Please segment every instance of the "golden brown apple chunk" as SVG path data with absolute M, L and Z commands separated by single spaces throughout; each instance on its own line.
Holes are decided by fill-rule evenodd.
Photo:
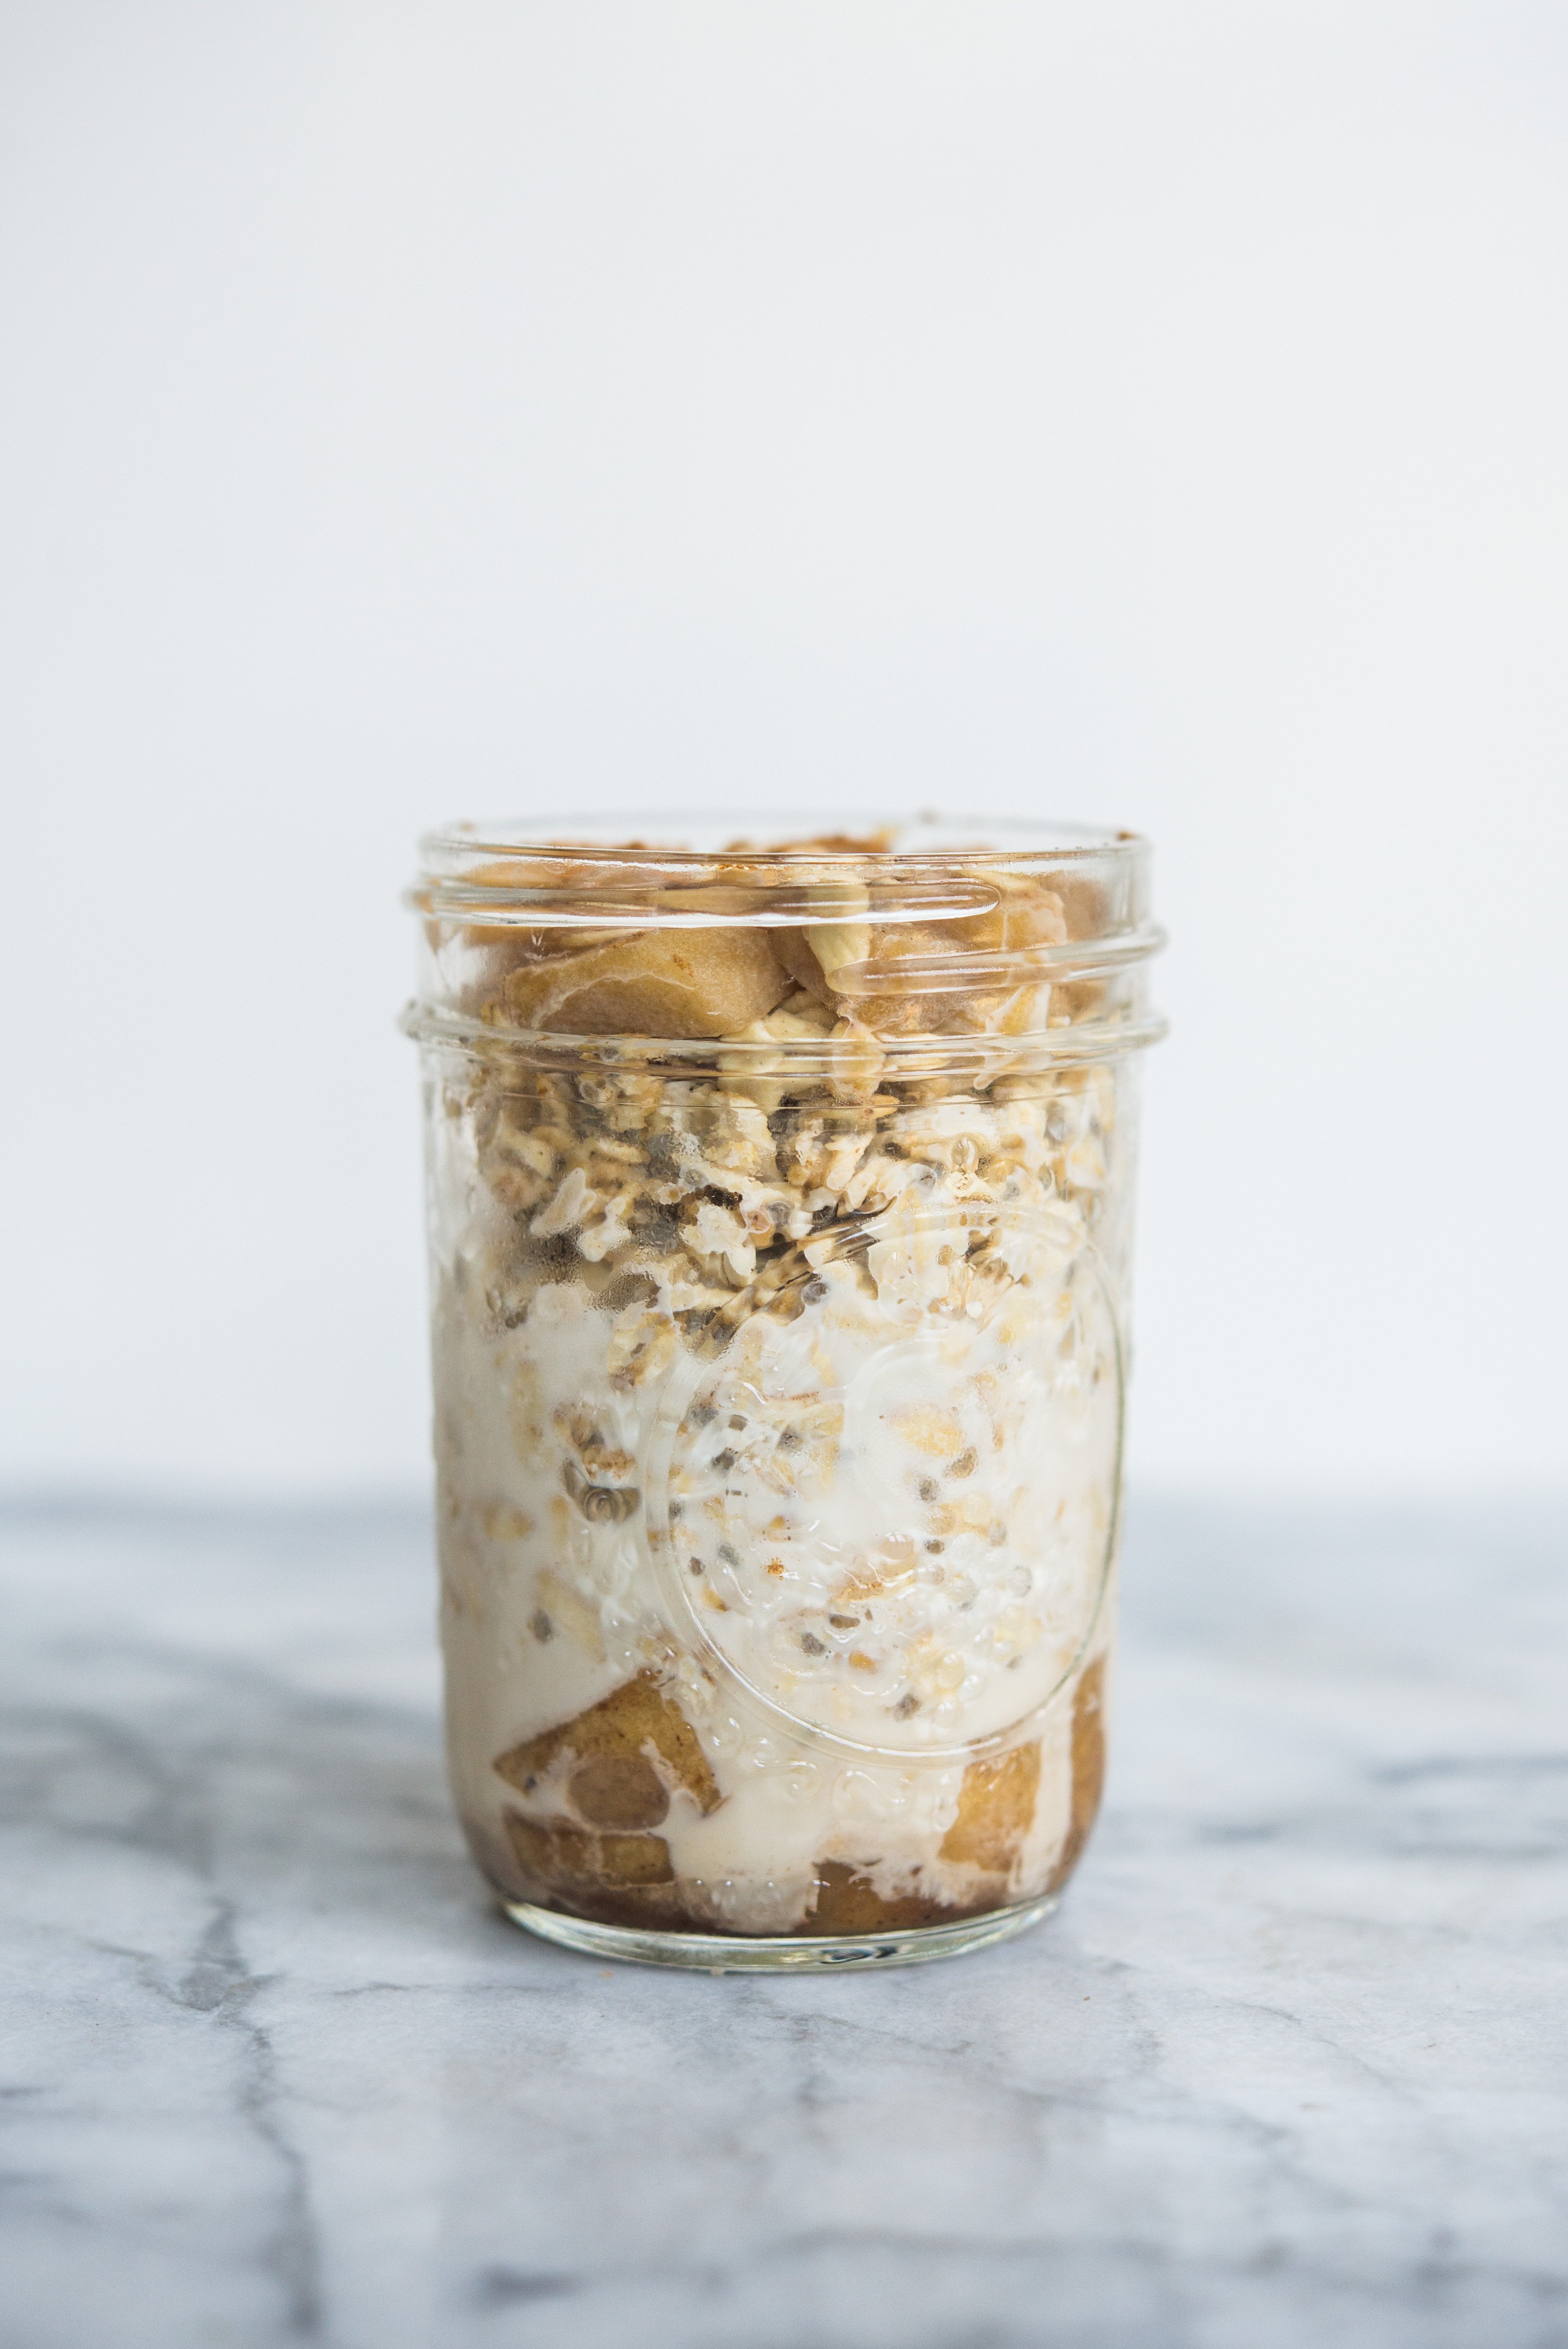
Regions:
M 581 1828 L 567 1821 L 535 1822 L 510 1810 L 504 1817 L 508 1835 L 521 1868 L 553 1889 L 572 1890 L 580 1887 L 627 1887 L 670 1883 L 674 1879 L 668 1847 L 663 1837 L 645 1834 L 601 1833 Z
M 651 1673 L 642 1673 L 578 1715 L 502 1754 L 492 1765 L 500 1776 L 527 1794 L 563 1754 L 573 1761 L 568 1782 L 572 1802 L 583 1818 L 594 1827 L 630 1829 L 657 1826 L 666 1815 L 672 1787 L 684 1786 L 706 1815 L 717 1808 L 722 1797 L 701 1745 L 679 1707 Z
M 828 1860 L 816 1863 L 817 1889 L 814 1904 L 803 1921 L 803 1930 L 819 1933 L 873 1933 L 880 1930 L 901 1930 L 918 1926 L 952 1920 L 960 1913 L 933 1897 L 918 1894 L 885 1896 L 878 1892 L 870 1879 L 844 1862 Z
M 988 1872 L 1006 1874 L 1011 1868 L 1033 1822 L 1041 1773 L 1041 1753 L 1038 1744 L 1018 1746 L 995 1761 L 979 1759 L 967 1765 L 961 1786 L 958 1815 L 940 1847 L 941 1858 L 972 1865 Z
M 845 995 L 820 959 L 821 929 L 783 929 L 776 934 L 776 951 L 799 986 L 841 1016 L 850 1016 L 882 1037 L 925 1032 L 1019 1031 L 1034 1019 L 1038 975 L 1028 966 L 1029 948 L 1064 942 L 1068 931 L 1059 895 L 1031 879 L 987 872 L 978 875 L 995 894 L 996 904 L 985 913 L 937 923 L 867 924 L 858 958 L 881 967 L 888 991 Z M 952 988 L 916 973 L 907 990 L 892 984 L 898 964 L 914 959 L 935 962 L 976 955 L 1015 954 L 1021 957 L 1016 968 L 1002 968 L 980 985 Z
M 678 1039 L 707 1039 L 734 1034 L 770 1012 L 790 988 L 788 975 L 779 963 L 767 932 L 737 926 L 634 932 L 584 950 L 528 964 L 510 973 L 502 989 L 509 1017 L 521 1027 L 568 1034 L 626 1034 Z
M 1085 1669 L 1075 1693 L 1072 1734 L 1072 1785 L 1068 1831 L 1052 1875 L 1049 1889 L 1057 1889 L 1069 1876 L 1082 1852 L 1100 1805 L 1105 1770 L 1104 1698 L 1105 1657 L 1098 1657 Z

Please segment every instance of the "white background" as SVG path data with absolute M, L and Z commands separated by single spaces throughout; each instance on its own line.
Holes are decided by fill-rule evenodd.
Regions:
M 6 1085 L 4 1475 L 15 1483 L 280 1491 L 419 1485 L 427 1421 L 413 1051 L 393 1030 L 410 957 L 398 895 L 420 825 L 456 812 L 833 801 L 1067 814 L 1139 825 L 1157 839 L 1171 1036 L 1150 1066 L 1134 1466 L 1145 1485 L 1502 1492 L 1563 1468 L 1564 1000 L 1568 16 L 1543 5 L 995 5 L 995 0 L 8 0 L 0 25 L 0 417 Z

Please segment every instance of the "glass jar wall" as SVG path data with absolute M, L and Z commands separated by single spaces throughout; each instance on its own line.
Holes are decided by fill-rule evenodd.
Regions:
M 678 849 L 500 826 L 461 828 L 426 842 L 421 992 L 408 1017 L 426 1061 L 442 1619 L 453 1791 L 476 1857 L 518 1920 L 575 1946 L 703 1966 L 902 1961 L 997 1937 L 1045 1912 L 1078 1857 L 1099 1801 L 1119 1511 L 1137 1050 L 1159 1031 L 1146 1009 L 1148 848 L 1077 829 L 924 825 L 707 845 L 694 824 Z

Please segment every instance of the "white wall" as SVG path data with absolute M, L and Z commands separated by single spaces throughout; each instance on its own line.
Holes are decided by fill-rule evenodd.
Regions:
M 1546 5 L 997 5 L 997 0 L 11 0 L 0 29 L 0 439 L 10 1129 L 3 1157 L 11 1341 L 4 1475 L 281 1488 L 419 1480 L 426 1423 L 412 1051 L 393 1031 L 408 957 L 397 895 L 419 824 L 457 812 L 851 797 L 1107 817 L 1154 833 L 1174 945 L 1161 984 L 1176 1028 L 1150 1069 L 1135 1458 L 1147 1483 L 1455 1488 L 1547 1481 L 1562 1469 L 1565 492 L 1568 32 Z

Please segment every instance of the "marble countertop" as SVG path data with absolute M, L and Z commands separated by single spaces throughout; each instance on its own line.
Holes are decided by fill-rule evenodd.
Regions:
M 1568 1522 L 1562 1509 L 1335 1516 L 1167 1506 L 1133 1512 L 1109 1809 L 1058 1918 L 1019 1942 L 939 1966 L 853 1977 L 707 1977 L 604 1965 L 536 1944 L 494 1913 L 459 1842 L 440 1774 L 427 1531 L 412 1513 L 263 1514 L 15 1507 L 6 1515 L 3 1713 L 5 2074 L 0 2098 L 0 2340 L 6 2349 L 1099 2349 L 1545 2348 L 1568 2344 Z

